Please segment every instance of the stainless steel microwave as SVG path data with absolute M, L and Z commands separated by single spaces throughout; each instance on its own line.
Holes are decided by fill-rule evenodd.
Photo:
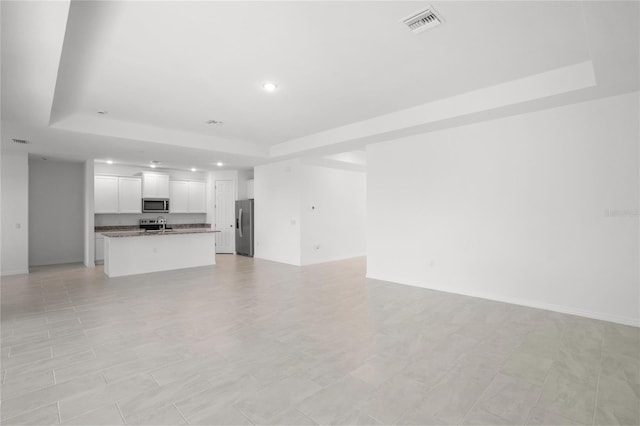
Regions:
M 169 199 L 163 198 L 142 198 L 142 213 L 169 213 Z

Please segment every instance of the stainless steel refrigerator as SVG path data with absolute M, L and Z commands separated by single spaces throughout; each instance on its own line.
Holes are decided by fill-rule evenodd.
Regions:
M 236 253 L 242 255 L 253 257 L 254 253 L 254 202 L 253 198 L 248 200 L 239 200 L 235 202 L 236 234 Z

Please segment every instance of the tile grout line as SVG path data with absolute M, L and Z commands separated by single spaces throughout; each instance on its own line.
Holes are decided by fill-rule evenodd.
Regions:
M 123 424 L 127 424 L 126 420 L 123 414 L 117 401 L 116 400 L 115 404 L 123 422 Z
M 466 420 L 468 416 L 473 410 L 477 405 L 480 400 L 492 383 L 493 383 L 500 372 L 500 370 L 498 370 L 491 379 L 491 380 L 483 390 L 475 401 L 460 420 L 461 424 Z M 503 418 L 500 416 L 496 416 L 501 418 Z
M 528 424 L 531 416 L 531 411 L 538 406 L 538 404 L 542 396 L 544 389 L 544 388 L 551 373 L 553 366 L 556 362 L 557 361 L 553 360 L 552 364 L 548 371 L 547 372 L 544 380 L 542 384 L 540 389 L 540 393 L 536 399 L 536 401 L 531 407 L 527 415 L 527 419 L 524 423 Z M 563 340 L 566 330 L 563 330 L 561 339 Z
M 190 423 L 181 411 L 174 402 L 172 404 L 182 418 L 188 426 Z
M 160 384 L 152 373 L 149 373 L 149 374 L 158 386 L 161 387 L 161 385 Z
M 598 403 L 599 391 L 600 382 L 602 374 L 602 362 L 604 347 L 604 334 L 601 342 L 600 359 L 600 365 L 596 388 L 594 399 L 593 415 L 592 420 L 592 424 L 595 425 L 595 421 Z
M 238 409 L 237 410 L 243 417 L 247 419 L 247 420 L 251 425 L 255 425 L 256 423 L 249 418 L 242 410 Z
M 302 416 L 316 424 L 320 424 L 314 420 L 303 412 L 297 408 L 294 407 L 294 410 L 302 415 Z

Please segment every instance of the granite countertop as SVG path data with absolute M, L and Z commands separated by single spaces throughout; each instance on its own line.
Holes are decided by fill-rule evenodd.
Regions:
M 139 225 L 99 225 L 94 227 L 94 232 L 99 233 L 121 231 L 142 231 Z M 205 223 L 185 224 L 167 223 L 167 229 L 176 229 L 211 228 L 211 224 Z
M 110 238 L 117 237 L 127 237 L 150 236 L 182 235 L 183 234 L 211 233 L 222 232 L 217 230 L 214 230 L 210 228 L 179 228 L 169 229 L 164 232 L 160 230 L 158 231 L 132 230 L 126 230 L 106 232 L 99 232 L 103 235 Z

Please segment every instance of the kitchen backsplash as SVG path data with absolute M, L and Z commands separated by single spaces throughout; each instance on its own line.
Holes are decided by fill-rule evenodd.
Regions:
M 152 213 L 145 213 L 141 214 L 95 214 L 94 226 L 139 225 L 139 219 L 145 218 L 152 219 L 162 216 L 166 219 L 168 224 L 181 224 L 204 223 L 206 222 L 206 214 L 202 213 L 183 214 L 173 213 L 166 213 L 162 214 Z

